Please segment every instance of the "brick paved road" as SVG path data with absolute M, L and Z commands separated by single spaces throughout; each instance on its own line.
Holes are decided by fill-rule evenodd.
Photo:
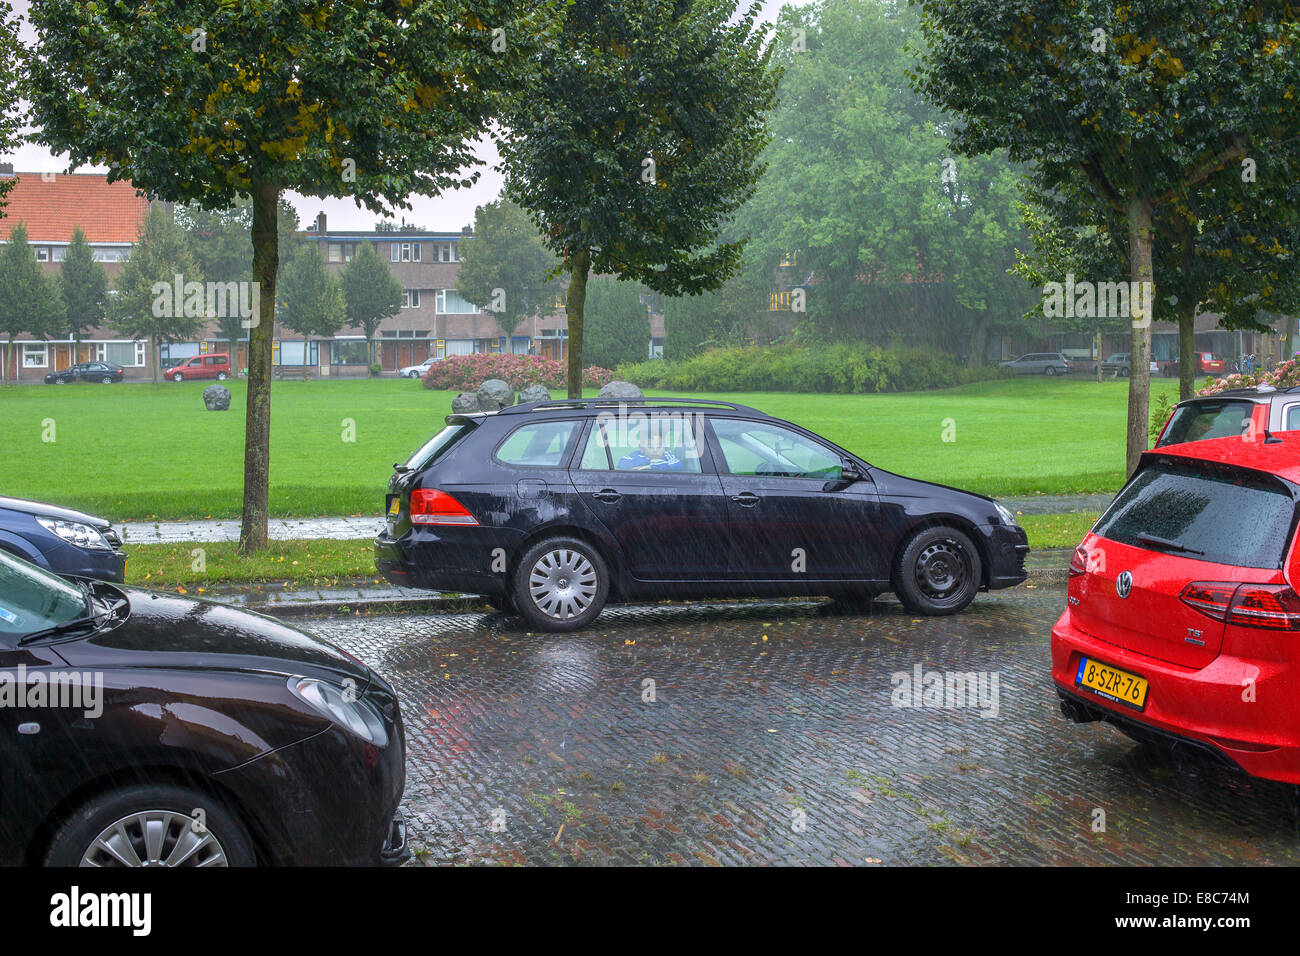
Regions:
M 816 602 L 611 608 L 592 630 L 573 635 L 525 634 L 516 618 L 484 614 L 314 620 L 304 625 L 358 654 L 394 681 L 402 694 L 408 737 L 407 813 L 413 842 L 424 862 L 703 864 L 773 863 L 865 864 L 1299 863 L 1300 847 L 1288 788 L 1246 778 L 1193 757 L 1176 762 L 1099 724 L 1073 726 L 1060 717 L 1048 675 L 1047 636 L 1064 598 L 1061 587 L 984 594 L 958 618 L 915 619 L 890 601 L 863 612 Z M 996 717 L 989 682 L 983 708 L 895 708 L 893 674 L 912 674 L 921 669 L 998 675 Z M 1106 811 L 1106 832 L 1093 833 L 1094 809 Z M 643 701 L 646 679 L 654 680 L 654 703 Z

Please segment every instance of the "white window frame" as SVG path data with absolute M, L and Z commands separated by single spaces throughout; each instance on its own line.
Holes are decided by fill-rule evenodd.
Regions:
M 34 250 L 36 261 L 41 262 L 50 262 L 50 249 L 46 246 L 35 246 Z
M 400 243 L 394 242 L 390 244 L 390 262 L 400 262 Z
M 23 352 L 23 368 L 49 368 L 49 349 L 46 343 L 22 342 Z M 39 354 L 40 362 L 32 360 Z M 40 349 L 38 353 L 34 350 Z

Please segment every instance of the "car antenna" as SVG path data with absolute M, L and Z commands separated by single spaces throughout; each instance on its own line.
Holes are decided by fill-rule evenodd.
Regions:
M 1283 439 L 1274 436 L 1270 430 L 1265 429 L 1264 434 L 1264 444 L 1272 444 L 1283 443 Z

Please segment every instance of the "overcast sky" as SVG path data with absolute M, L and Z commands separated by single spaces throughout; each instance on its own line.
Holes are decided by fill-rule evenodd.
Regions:
M 436 231 L 457 231 L 473 222 L 475 207 L 499 198 L 503 181 L 491 166 L 499 159 L 492 141 L 485 139 L 475 153 L 484 162 L 478 183 L 472 188 L 452 191 L 436 197 L 410 196 L 412 210 L 400 210 L 392 217 L 399 220 L 403 216 L 411 223 Z M 330 229 L 371 229 L 379 217 L 353 201 L 333 198 L 323 199 L 290 193 L 288 197 L 297 210 L 304 225 L 313 220 L 318 212 L 325 211 Z M 0 156 L 0 160 L 14 163 L 15 170 L 22 172 L 68 171 L 66 156 L 56 156 L 44 147 L 28 144 L 9 154 Z M 11 0 L 16 13 L 22 18 L 21 37 L 28 44 L 34 42 L 34 34 L 25 19 L 30 0 Z M 784 4 L 778 0 L 762 0 L 762 20 L 771 22 Z M 104 167 L 82 167 L 76 172 L 105 172 Z M 801 6 L 812 0 L 785 0 L 792 5 Z

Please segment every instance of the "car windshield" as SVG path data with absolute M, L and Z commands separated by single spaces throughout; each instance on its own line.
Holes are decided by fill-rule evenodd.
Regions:
M 1249 401 L 1225 401 L 1212 402 L 1194 402 L 1180 406 L 1175 409 L 1173 416 L 1159 442 L 1159 447 L 1187 442 L 1226 437 L 1238 437 L 1244 434 L 1251 421 L 1254 403 Z
M 430 465 L 448 453 L 454 445 L 473 430 L 475 425 L 468 422 L 459 422 L 448 425 L 436 434 L 409 458 L 403 469 L 413 471 L 420 470 Z
M 0 550 L 0 634 L 23 635 L 46 629 L 87 615 L 91 608 L 88 597 L 78 588 L 67 581 L 7 552 Z
M 1189 558 L 1242 567 L 1275 569 L 1282 565 L 1296 511 L 1291 488 L 1280 479 L 1260 473 L 1205 462 L 1160 458 L 1144 467 L 1118 496 L 1093 529 L 1096 534 L 1113 541 L 1150 550 L 1169 551 Z

